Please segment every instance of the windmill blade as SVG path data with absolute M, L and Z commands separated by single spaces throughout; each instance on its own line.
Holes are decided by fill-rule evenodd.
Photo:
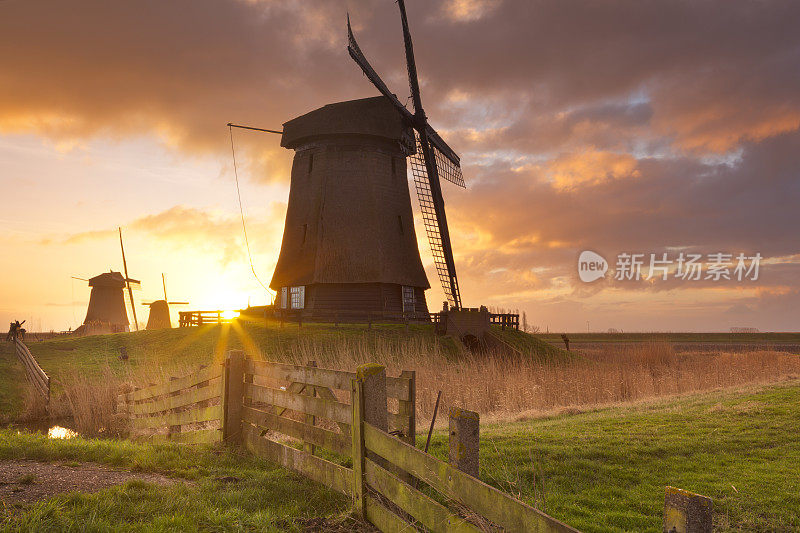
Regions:
M 461 308 L 461 298 L 455 268 L 447 223 L 440 189 L 435 191 L 432 187 L 438 187 L 438 180 L 430 178 L 428 170 L 429 166 L 436 173 L 436 164 L 426 165 L 425 154 L 430 154 L 431 150 L 426 150 L 423 146 L 419 135 L 417 135 L 417 153 L 410 156 L 410 164 L 419 202 L 420 208 L 434 261 L 437 274 L 448 302 L 456 308 Z
M 419 131 L 418 120 L 398 99 L 389 89 L 365 57 L 356 41 L 352 31 L 348 14 L 348 51 L 353 60 L 357 63 L 363 72 L 378 90 L 393 103 L 403 117 Z M 441 171 L 439 175 L 444 179 L 462 187 L 466 187 L 460 167 L 460 158 L 431 126 L 425 122 L 424 129 L 430 143 L 434 148 L 434 152 L 437 163 Z
M 353 35 L 348 14 L 347 22 L 348 32 L 348 51 L 351 57 L 360 67 L 363 72 L 378 90 L 393 103 L 398 110 L 409 122 L 413 124 L 415 120 L 413 114 L 407 109 L 403 105 L 389 89 L 370 64 L 360 49 Z
M 173 302 L 171 301 L 167 303 L 170 305 L 189 305 L 189 302 Z
M 428 138 L 435 161 L 437 172 L 439 177 L 460 187 L 466 188 L 460 164 L 460 159 L 446 144 L 430 126 L 428 126 L 429 133 Z M 430 136 L 430 132 L 437 136 L 435 138 Z
M 119 236 L 122 255 L 125 277 L 125 281 L 127 286 L 134 322 L 135 330 L 139 332 L 138 320 L 136 314 L 136 310 L 134 302 L 132 289 L 131 285 L 131 281 L 138 283 L 140 286 L 140 282 L 133 280 L 129 278 L 123 243 L 122 236 L 121 227 L 117 229 L 119 229 Z

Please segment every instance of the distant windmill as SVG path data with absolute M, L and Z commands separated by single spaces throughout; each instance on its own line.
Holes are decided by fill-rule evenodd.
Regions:
M 86 316 L 82 326 L 75 331 L 79 334 L 112 333 L 130 331 L 128 314 L 126 308 L 124 290 L 127 289 L 128 294 L 134 319 L 135 328 L 138 332 L 138 324 L 135 311 L 133 296 L 133 289 L 140 287 L 141 281 L 129 277 L 120 228 L 119 232 L 124 271 L 124 277 L 121 272 L 110 271 L 88 279 L 73 276 L 73 278 L 88 282 L 91 289 L 90 298 Z
M 449 303 L 456 309 L 462 306 L 440 184 L 440 177 L 464 188 L 459 157 L 428 124 L 422 105 L 404 3 L 399 1 L 409 77 L 415 112 L 408 111 L 374 71 L 358 47 L 348 21 L 349 53 L 384 96 L 329 104 L 283 124 L 281 146 L 295 150 L 286 218 L 281 249 L 270 287 L 280 293 L 278 307 L 303 311 L 308 315 L 352 316 L 362 313 L 371 316 L 428 315 L 424 291 L 430 287 L 419 253 L 406 174 L 406 160 L 410 155 L 410 163 L 425 226 L 438 275 Z
M 187 305 L 189 302 L 172 302 L 168 301 L 164 272 L 162 274 L 162 283 L 164 294 L 164 299 L 142 304 L 150 307 L 150 310 L 146 330 L 164 329 L 168 329 L 172 328 L 169 305 Z

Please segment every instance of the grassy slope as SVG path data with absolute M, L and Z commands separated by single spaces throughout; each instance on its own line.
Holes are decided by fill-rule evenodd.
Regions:
M 661 531 L 664 489 L 668 484 L 713 497 L 716 530 L 797 531 L 800 527 L 800 478 L 796 467 L 800 462 L 800 441 L 797 437 L 800 424 L 800 382 L 745 392 L 727 391 L 669 400 L 631 408 L 616 408 L 557 418 L 481 427 L 481 478 L 513 492 L 520 493 L 523 499 L 542 508 L 542 481 L 547 512 L 583 531 Z M 433 453 L 443 459 L 447 457 L 447 436 L 439 434 L 434 438 Z
M 497 326 L 492 326 L 492 333 L 499 339 L 513 348 L 523 353 L 532 353 L 537 354 L 542 358 L 552 359 L 553 358 L 567 358 L 574 357 L 574 354 L 552 345 L 538 337 L 516 330 L 508 328 L 504 330 Z

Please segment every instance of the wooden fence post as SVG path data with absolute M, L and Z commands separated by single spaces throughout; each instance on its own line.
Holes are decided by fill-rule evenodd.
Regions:
M 356 379 L 352 380 L 352 402 L 353 414 L 352 437 L 353 449 L 354 493 L 355 511 L 361 518 L 365 517 L 366 507 L 366 501 L 364 495 L 364 470 L 365 466 L 364 423 L 368 423 L 384 431 L 388 431 L 388 419 L 386 381 L 386 371 L 384 366 L 377 364 L 367 364 L 357 367 Z M 377 462 L 380 458 L 370 453 L 370 459 Z
M 227 353 L 225 363 L 223 397 L 223 442 L 235 445 L 242 443 L 242 411 L 244 392 L 244 386 L 245 352 L 240 350 L 232 350 Z
M 476 478 L 479 478 L 479 417 L 478 413 L 451 406 L 449 417 L 449 460 L 450 464 L 462 471 Z
M 415 371 L 403 371 L 399 377 L 409 379 L 409 393 L 408 400 L 399 400 L 399 414 L 408 420 L 408 434 L 404 436 L 403 440 L 412 446 L 416 446 L 416 375 Z
M 666 486 L 665 501 L 663 531 L 667 533 L 711 533 L 713 529 L 712 524 L 712 500 L 708 497 L 673 487 Z
M 354 477 L 354 488 L 353 493 L 355 512 L 360 518 L 364 519 L 366 515 L 366 501 L 364 495 L 364 474 L 365 464 L 364 459 L 365 455 L 364 432 L 364 402 L 363 381 L 357 378 L 351 380 L 352 390 L 351 395 L 353 419 L 351 428 L 353 469 Z
M 314 386 L 305 383 L 305 389 L 304 394 L 312 397 L 316 396 L 316 390 Z M 315 447 L 313 443 L 308 442 L 304 442 L 303 446 L 304 450 L 314 456 L 315 451 Z M 306 414 L 305 419 L 305 423 L 313 427 L 315 423 L 315 415 Z M 311 367 L 317 367 L 316 361 L 308 361 L 306 366 Z

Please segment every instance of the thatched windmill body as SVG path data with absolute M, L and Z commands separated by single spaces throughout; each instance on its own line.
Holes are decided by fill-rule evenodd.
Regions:
M 439 179 L 443 178 L 464 187 L 459 158 L 430 126 L 422 107 L 410 35 L 403 3 L 399 1 L 410 83 L 415 112 L 408 111 L 388 89 L 361 52 L 348 24 L 350 54 L 383 96 L 327 105 L 284 124 L 281 145 L 295 150 L 285 228 L 280 254 L 270 287 L 279 292 L 278 306 L 287 309 L 304 309 L 308 311 L 382 313 L 395 316 L 427 313 L 424 291 L 430 287 L 419 256 L 407 179 L 408 157 L 438 275 L 449 303 L 456 308 L 462 307 Z
M 141 285 L 140 281 L 129 277 L 122 238 L 121 227 L 119 233 L 124 273 L 110 271 L 91 278 L 87 280 L 83 278 L 73 278 L 89 282 L 88 283 L 91 288 L 89 303 L 86 316 L 82 326 L 77 329 L 76 333 L 86 335 L 108 333 L 126 332 L 130 331 L 125 299 L 125 291 L 127 290 L 133 315 L 135 329 L 138 331 L 138 325 L 133 296 L 133 290 Z
M 125 299 L 124 290 L 132 284 L 137 285 L 140 281 L 127 278 L 119 272 L 110 271 L 88 279 L 88 283 L 91 288 L 89 304 L 83 326 L 79 328 L 78 333 L 113 333 L 130 331 Z
M 172 327 L 169 305 L 185 305 L 189 302 L 168 301 L 164 274 L 162 272 L 162 283 L 164 294 L 164 299 L 151 302 L 143 302 L 144 305 L 149 307 L 149 313 L 146 330 L 167 329 L 173 328 Z

